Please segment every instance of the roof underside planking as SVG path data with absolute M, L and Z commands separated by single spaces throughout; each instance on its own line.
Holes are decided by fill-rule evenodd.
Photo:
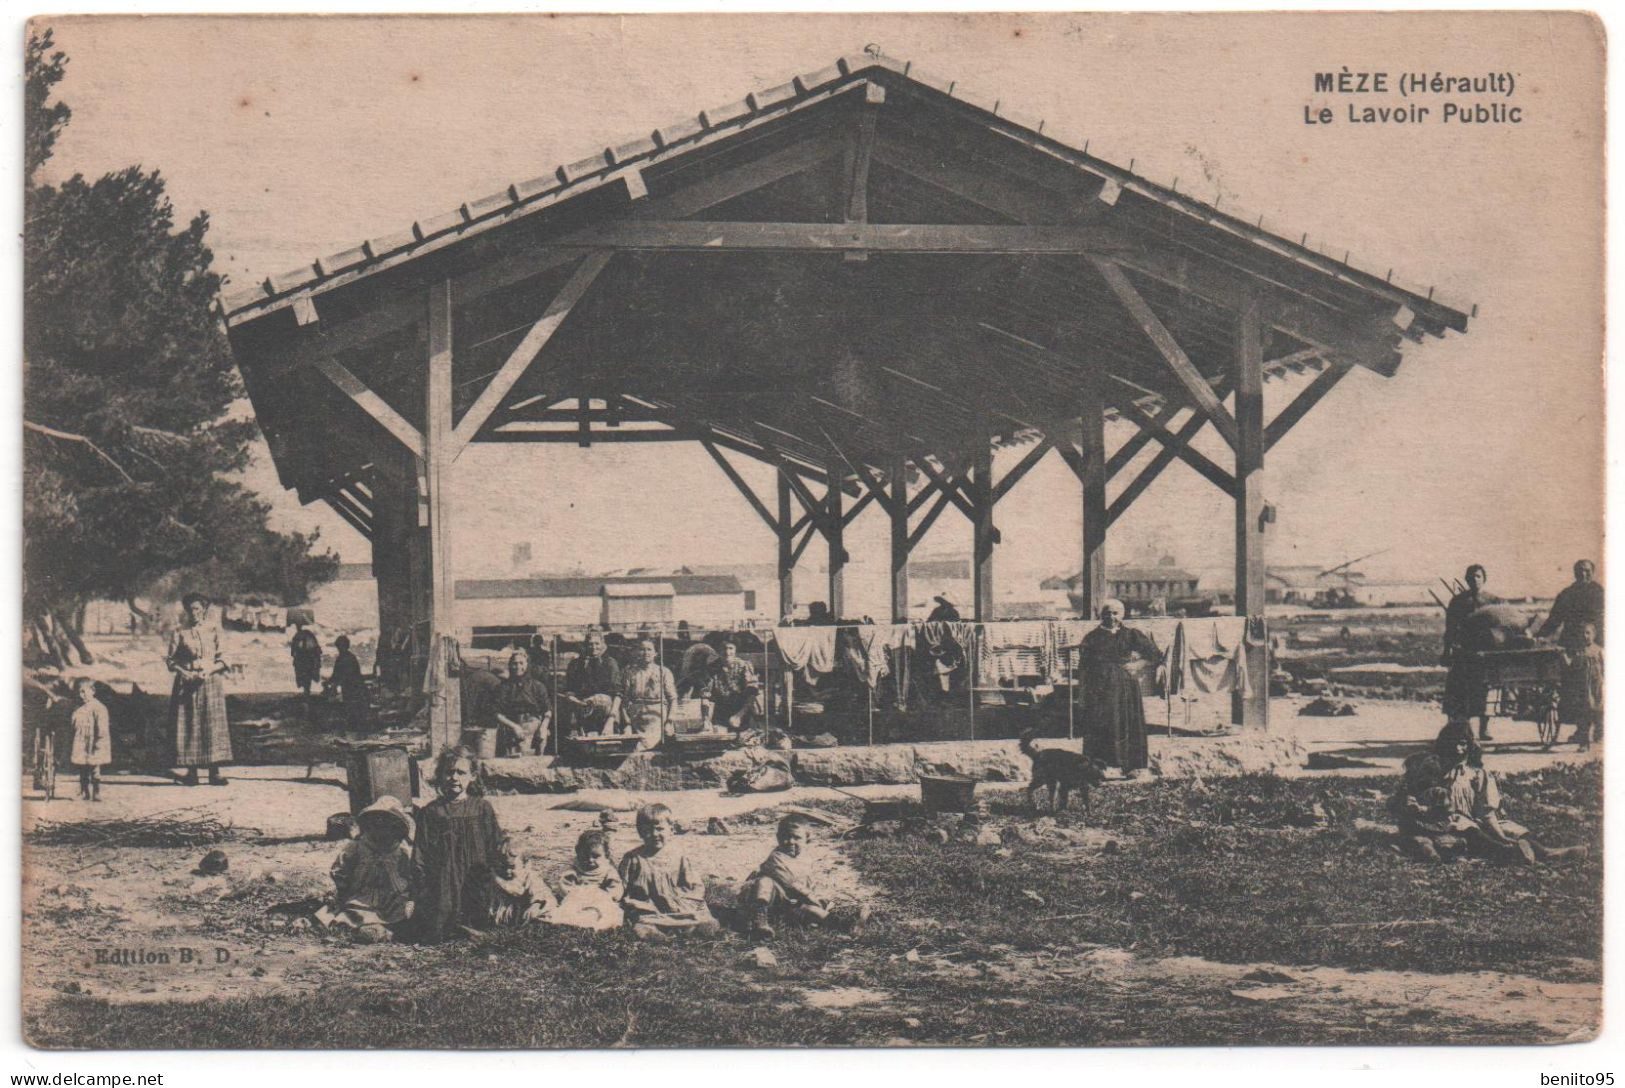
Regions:
M 1256 297 L 1266 326 L 1266 375 L 1360 366 L 1392 375 L 1406 344 L 1466 329 L 1467 313 L 1315 251 L 1042 135 L 1042 127 L 887 58 L 856 58 L 771 89 L 276 278 L 223 302 L 232 345 L 283 482 L 307 501 L 339 498 L 366 524 L 370 474 L 405 463 L 391 452 L 425 420 L 428 288 L 450 282 L 453 406 L 459 439 L 481 442 L 702 440 L 819 479 L 828 467 L 856 494 L 860 470 L 882 480 L 897 461 L 957 467 L 978 444 L 1069 435 L 1093 385 L 1110 410 L 1170 417 L 1204 397 L 1168 358 L 1168 339 L 1222 403 L 1235 350 L 1236 311 Z M 541 342 L 528 367 L 511 363 Z

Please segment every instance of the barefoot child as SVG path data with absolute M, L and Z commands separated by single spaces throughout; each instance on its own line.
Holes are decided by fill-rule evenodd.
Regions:
M 749 934 L 754 938 L 766 939 L 774 937 L 774 922 L 821 926 L 857 931 L 868 918 L 866 905 L 848 909 L 834 906 L 820 883 L 816 866 L 808 853 L 811 835 L 810 822 L 803 816 L 793 814 L 782 817 L 777 830 L 778 846 L 748 879 L 740 898 L 740 910 Z
M 620 874 L 626 888 L 622 904 L 626 922 L 640 939 L 718 933 L 720 928 L 705 903 L 703 883 L 691 869 L 680 848 L 673 843 L 674 829 L 670 808 L 662 804 L 650 804 L 637 811 L 636 825 L 644 844 L 625 855 L 620 864 Z
M 97 699 L 95 680 L 82 676 L 76 682 L 74 688 L 78 703 L 71 718 L 73 736 L 70 762 L 79 769 L 81 798 L 100 802 L 99 792 L 101 783 L 100 770 L 111 761 L 111 750 L 109 728 L 110 719 L 106 706 Z
M 541 919 L 549 908 L 548 896 L 536 894 L 526 875 L 518 866 L 490 802 L 484 798 L 478 760 L 468 748 L 459 746 L 444 751 L 437 761 L 434 783 L 441 796 L 419 810 L 415 862 L 418 878 L 415 915 L 418 939 L 434 943 L 456 934 Z
M 562 877 L 563 894 L 558 907 L 549 919 L 552 923 L 602 931 L 623 925 L 621 899 L 625 889 L 614 863 L 607 833 L 601 830 L 588 830 L 580 836 L 575 847 L 574 868 Z
M 336 891 L 332 901 L 318 910 L 314 918 L 322 927 L 349 930 L 357 943 L 371 944 L 391 941 L 413 913 L 411 894 L 413 873 L 411 841 L 415 824 L 397 798 L 385 795 L 357 815 L 359 835 L 345 844 L 330 868 Z

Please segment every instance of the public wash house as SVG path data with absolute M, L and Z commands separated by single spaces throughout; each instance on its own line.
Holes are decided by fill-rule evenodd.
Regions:
M 972 620 L 992 620 L 999 501 L 1043 456 L 1060 456 L 1076 476 L 1082 513 L 1080 613 L 1106 597 L 1108 529 L 1167 467 L 1178 460 L 1234 499 L 1236 613 L 1246 620 L 1246 694 L 1234 700 L 1239 725 L 1266 725 L 1265 544 L 1272 515 L 1261 490 L 1271 448 L 1356 366 L 1391 377 L 1411 344 L 1467 329 L 1468 312 L 1264 227 L 1046 135 L 1044 122 L 890 57 L 856 56 L 631 139 L 383 237 L 370 239 L 222 300 L 230 341 L 283 484 L 305 502 L 324 501 L 372 541 L 380 632 L 408 631 L 436 744 L 457 736 L 456 683 L 449 682 L 455 593 L 445 492 L 453 465 L 471 443 L 695 442 L 703 447 L 777 539 L 782 615 L 793 603 L 793 568 L 808 546 L 827 548 L 829 610 L 843 617 L 843 528 L 872 503 L 889 518 L 892 618 L 909 618 L 909 553 L 944 513 L 974 526 Z M 1263 382 L 1314 370 L 1315 375 L 1274 419 L 1264 419 Z M 776 493 L 756 494 L 737 468 L 740 457 L 776 468 Z M 1226 454 L 1214 460 L 1191 444 L 1205 427 L 1221 435 Z M 992 451 L 1010 445 L 1025 453 L 996 479 Z M 1105 423 L 1132 422 L 1133 436 L 1108 449 Z

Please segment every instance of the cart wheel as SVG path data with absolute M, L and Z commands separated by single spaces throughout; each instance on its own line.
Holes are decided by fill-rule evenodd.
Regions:
M 1539 739 L 1544 750 L 1550 750 L 1557 741 L 1560 728 L 1560 718 L 1559 711 L 1556 701 L 1551 701 L 1538 722 Z

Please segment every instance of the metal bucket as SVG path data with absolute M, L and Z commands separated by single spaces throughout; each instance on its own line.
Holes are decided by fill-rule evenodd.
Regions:
M 974 793 L 976 782 L 972 778 L 956 775 L 931 775 L 921 774 L 919 777 L 922 803 L 927 812 L 971 812 L 975 806 Z
M 352 754 L 348 762 L 347 773 L 351 814 L 358 813 L 383 796 L 394 796 L 410 812 L 418 784 L 418 770 L 415 762 L 405 748 L 391 746 L 360 751 Z

